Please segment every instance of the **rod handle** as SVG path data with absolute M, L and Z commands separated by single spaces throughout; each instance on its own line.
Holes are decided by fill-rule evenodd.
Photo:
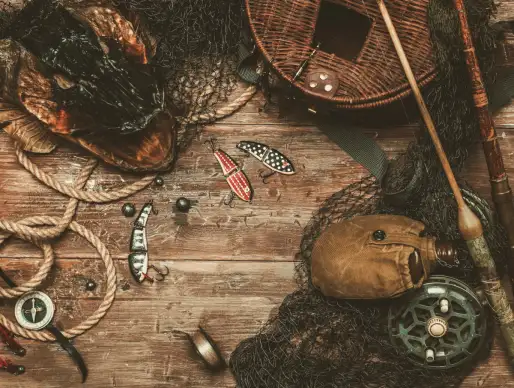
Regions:
M 496 270 L 495 264 L 483 235 L 465 242 L 472 257 L 482 285 L 484 289 L 488 302 L 496 317 L 500 326 L 502 336 L 504 340 L 506 349 L 511 366 L 514 366 L 514 313 L 508 299 L 506 292 L 501 283 Z

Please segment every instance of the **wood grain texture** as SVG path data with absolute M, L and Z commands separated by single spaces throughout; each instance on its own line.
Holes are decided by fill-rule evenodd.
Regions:
M 497 22 L 508 22 L 514 19 L 513 14 L 514 16 L 514 1 L 512 0 L 502 0 L 496 2 L 497 4 L 497 9 L 494 21 Z
M 25 376 L 13 377 L 1 372 L 0 388 L 120 387 L 157 388 L 166 387 L 203 388 L 207 387 L 234 388 L 235 384 L 229 372 L 213 375 L 206 371 L 180 331 L 191 332 L 201 323 L 216 340 L 227 358 L 241 340 L 256 333 L 285 297 L 296 288 L 293 279 L 293 259 L 298 250 L 303 228 L 323 200 L 335 192 L 367 175 L 367 171 L 327 139 L 316 127 L 316 119 L 306 113 L 283 117 L 274 106 L 262 112 L 263 101 L 260 95 L 234 116 L 208 128 L 180 158 L 176 170 L 164 175 L 165 187 L 153 186 L 128 200 L 140 208 L 146 200 L 153 199 L 160 213 L 151 217 L 148 228 L 151 261 L 169 267 L 171 273 L 164 283 L 137 285 L 127 269 L 128 240 L 133 220 L 121 216 L 122 201 L 106 205 L 80 204 L 77 220 L 94 231 L 108 247 L 116 260 L 118 275 L 117 299 L 106 317 L 98 326 L 75 340 L 91 371 L 87 384 L 79 384 L 80 377 L 69 357 L 55 345 L 21 340 L 29 352 L 24 359 L 12 356 L 0 346 L 0 353 L 28 367 Z M 56 267 L 43 286 L 57 305 L 56 324 L 68 327 L 79 322 L 96 309 L 102 299 L 105 286 L 103 267 L 94 250 L 76 235 L 68 234 L 56 244 L 57 258 Z M 17 164 L 11 141 L 0 132 L 0 218 L 19 219 L 35 214 L 58 216 L 64 211 L 66 201 L 64 197 L 40 184 Z M 213 156 L 203 145 L 204 140 L 212 136 L 218 138 L 220 147 L 243 163 L 256 191 L 253 205 L 237 202 L 234 209 L 222 206 L 228 187 Z M 299 174 L 291 177 L 273 177 L 266 186 L 258 178 L 258 172 L 263 166 L 255 159 L 246 157 L 234 148 L 238 141 L 249 139 L 263 142 L 284 152 L 294 163 Z M 491 388 L 514 387 L 514 379 L 497 340 L 490 358 L 465 381 L 463 388 L 482 387 Z M 40 259 L 39 250 L 26 243 L 13 239 L 0 252 L 0 265 L 19 283 L 35 272 Z M 89 156 L 74 146 L 62 144 L 56 153 L 46 156 L 33 156 L 33 160 L 46 171 L 71 184 Z M 385 128 L 368 127 L 363 130 L 367 136 L 375 138 L 391 158 L 405 150 L 417 131 L 417 124 L 392 124 Z M 495 116 L 507 172 L 514 177 L 514 103 Z M 476 144 L 462 176 L 486 198 L 490 199 L 488 175 L 480 144 Z M 89 190 L 108 190 L 133 181 L 138 177 L 103 166 L 96 171 L 88 186 Z M 188 215 L 175 212 L 172 205 L 180 195 L 199 201 Z M 505 0 L 499 6 L 497 20 L 509 20 L 514 13 L 514 0 Z M 12 318 L 13 302 L 1 300 L 0 311 Z M 99 285 L 93 293 L 85 291 L 86 278 L 93 278 Z M 409 102 L 405 102 L 399 113 L 415 117 L 408 109 Z
M 1 376 L 0 387 L 149 387 L 229 387 L 233 385 L 229 372 L 214 376 L 207 372 L 191 349 L 188 341 L 180 331 L 192 333 L 200 323 L 219 343 L 223 353 L 227 359 L 238 342 L 258 331 L 284 296 L 295 288 L 291 276 L 293 263 L 203 262 L 173 262 L 162 262 L 169 267 L 171 274 L 165 282 L 139 285 L 132 279 L 125 262 L 118 262 L 118 286 L 116 302 L 101 323 L 89 332 L 75 340 L 74 344 L 81 351 L 90 370 L 88 382 L 82 386 L 80 376 L 69 357 L 55 345 L 22 340 L 22 344 L 27 348 L 27 357 L 17 359 L 27 367 L 26 375 L 19 377 Z M 87 317 L 100 303 L 105 285 L 100 278 L 102 271 L 99 260 L 66 260 L 59 261 L 45 289 L 56 304 L 56 323 L 67 328 Z M 3 259 L 0 265 L 17 280 L 35 270 L 37 263 L 29 259 Z M 93 276 L 99 283 L 95 292 L 84 291 L 85 277 Z M 12 318 L 13 301 L 3 303 L 1 311 Z M 1 349 L 0 354 L 8 354 Z
M 165 187 L 154 186 L 130 199 L 139 206 L 153 198 L 160 213 L 152 216 L 148 228 L 151 260 L 169 266 L 171 274 L 164 283 L 137 285 L 128 273 L 126 261 L 132 219 L 123 218 L 120 210 L 124 201 L 106 205 L 81 205 L 77 219 L 100 236 L 116 258 L 119 276 L 117 299 L 106 317 L 99 325 L 76 341 L 92 371 L 86 387 L 132 387 L 137 380 L 137 387 L 233 387 L 234 383 L 228 371 L 220 376 L 211 376 L 196 359 L 183 335 L 173 330 L 192 331 L 201 322 L 219 342 L 225 355 L 229 355 L 239 341 L 257 332 L 285 296 L 294 289 L 292 260 L 298 248 L 303 228 L 323 200 L 334 192 L 367 175 L 366 171 L 320 133 L 313 123 L 284 123 L 276 111 L 258 112 L 263 100 L 257 99 L 236 115 L 221 123 L 208 127 L 204 133 L 181 158 L 175 171 L 164 176 Z M 44 286 L 58 306 L 56 321 L 65 327 L 75 324 L 92 312 L 100 303 L 104 286 L 103 267 L 94 250 L 78 237 L 70 234 L 57 243 L 57 269 Z M 15 158 L 11 142 L 4 133 L 0 138 L 0 216 L 17 219 L 36 214 L 60 215 L 67 201 L 60 195 L 44 187 L 19 166 Z M 0 387 L 79 387 L 79 377 L 68 357 L 54 345 L 23 341 L 30 353 L 22 361 L 29 370 L 23 377 L 1 376 Z M 233 210 L 221 204 L 228 188 L 212 155 L 202 144 L 210 136 L 218 137 L 221 147 L 242 161 L 255 186 L 256 197 L 252 206 L 238 202 Z M 293 160 L 299 172 L 293 177 L 275 177 L 265 186 L 257 177 L 261 164 L 253 158 L 246 158 L 235 149 L 235 144 L 242 139 L 255 139 L 280 149 Z M 35 163 L 65 182 L 70 184 L 88 157 L 81 150 L 63 144 L 57 153 L 47 156 L 33 156 Z M 30 277 L 38 263 L 39 251 L 25 242 L 13 240 L 1 252 L 0 264 L 19 282 Z M 500 387 L 514 385 L 501 350 L 496 347 L 491 359 L 468 379 L 464 387 Z M 365 134 L 375 138 L 391 158 L 404 150 L 416 131 L 415 124 L 376 129 L 366 129 Z M 465 178 L 485 196 L 490 197 L 487 173 L 481 150 L 478 144 L 468 164 Z M 102 166 L 88 185 L 89 190 L 109 189 L 137 178 Z M 501 143 L 508 171 L 514 167 L 514 134 L 508 125 L 501 124 Z M 173 211 L 173 202 L 182 194 L 199 202 L 187 216 Z M 85 277 L 95 278 L 100 287 L 93 293 L 85 292 Z M 7 301 L 0 310 L 12 316 L 13 301 Z
M 239 260 L 260 258 L 266 260 L 291 260 L 298 246 L 301 231 L 320 202 L 334 192 L 367 175 L 366 170 L 343 153 L 314 127 L 274 126 L 252 125 L 244 126 L 220 124 L 207 130 L 180 159 L 176 171 L 163 175 L 165 182 L 164 188 L 155 186 L 129 199 L 140 208 L 145 201 L 153 198 L 160 213 L 152 218 L 148 230 L 153 245 L 159 247 L 159 251 L 151 251 L 153 258 Z M 27 209 L 36 214 L 59 215 L 64 211 L 65 202 L 60 195 L 40 185 L 25 171 L 21 170 L 16 161 L 10 141 L 6 136 L 0 136 L 0 164 L 4 166 L 0 179 L 2 194 L 1 218 L 19 219 L 27 215 Z M 107 205 L 81 205 L 77 220 L 100 235 L 109 246 L 113 255 L 118 258 L 126 257 L 132 220 L 122 217 L 120 209 L 124 201 Z M 222 202 L 230 190 L 212 153 L 202 143 L 209 136 L 218 137 L 221 147 L 243 163 L 254 186 L 255 198 L 251 207 L 238 201 L 234 209 L 224 206 Z M 275 176 L 267 186 L 258 179 L 258 170 L 264 167 L 260 162 L 235 149 L 236 142 L 249 138 L 258 140 L 282 151 L 293 160 L 298 173 L 292 177 Z M 44 163 L 44 170 L 56 175 L 62 182 L 71 183 L 86 159 L 70 153 L 67 148 L 49 156 L 32 158 L 39 163 Z M 393 132 L 384 131 L 376 136 L 391 157 L 406 147 L 412 135 L 412 129 L 401 128 Z M 135 178 L 107 168 L 101 168 L 93 177 L 88 187 L 93 190 L 113 188 Z M 60 257 L 90 256 L 95 253 L 84 242 L 73 235 L 57 245 Z M 198 200 L 198 204 L 186 215 L 173 212 L 173 203 L 180 195 Z M 5 253 L 15 257 L 34 256 L 35 251 L 15 243 L 8 246 Z M 220 253 L 219 246 L 227 247 Z M 36 200 L 39 206 L 33 207 Z
M 169 267 L 172 274 L 164 283 L 139 285 L 133 281 L 124 262 L 116 263 L 119 276 L 117 300 L 107 315 L 98 326 L 73 342 L 84 356 L 90 370 L 88 382 L 82 386 L 79 375 L 69 357 L 55 345 L 23 340 L 19 341 L 28 349 L 26 358 L 15 358 L 28 368 L 23 377 L 1 376 L 0 387 L 95 387 L 140 387 L 144 388 L 169 387 L 199 388 L 212 387 L 234 388 L 234 383 L 228 370 L 216 376 L 206 371 L 181 332 L 192 333 L 200 323 L 220 345 L 223 355 L 227 358 L 240 341 L 255 333 L 276 309 L 284 296 L 296 288 L 292 279 L 293 263 L 231 262 L 198 261 L 174 262 L 161 262 Z M 66 328 L 82 320 L 96 308 L 100 302 L 105 284 L 99 278 L 102 269 L 97 260 L 66 259 L 59 261 L 45 289 L 57 305 L 56 323 Z M 480 387 L 514 387 L 514 382 L 496 338 L 496 344 L 488 361 L 478 367 L 462 386 L 463 388 Z M 18 280 L 34 271 L 37 265 L 35 260 L 1 258 L 0 266 Z M 97 276 L 98 288 L 93 292 L 84 291 L 85 277 Z M 13 301 L 2 303 L 1 311 L 12 318 Z

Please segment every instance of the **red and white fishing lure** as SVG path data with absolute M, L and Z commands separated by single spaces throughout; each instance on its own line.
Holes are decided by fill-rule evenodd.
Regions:
M 245 173 L 227 153 L 217 147 L 213 139 L 206 141 L 222 169 L 224 175 L 231 190 L 231 195 L 228 201 L 224 201 L 227 205 L 230 204 L 235 196 L 246 202 L 250 202 L 253 198 L 253 190 L 249 180 Z

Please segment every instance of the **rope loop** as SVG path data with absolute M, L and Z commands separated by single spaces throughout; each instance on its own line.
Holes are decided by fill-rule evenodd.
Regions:
M 36 274 L 28 281 L 20 286 L 8 289 L 0 287 L 0 296 L 7 298 L 16 298 L 37 288 L 47 278 L 55 259 L 54 252 L 48 241 L 60 237 L 68 228 L 88 241 L 98 252 L 106 268 L 106 275 L 107 285 L 104 299 L 96 311 L 88 318 L 77 326 L 62 332 L 65 337 L 72 338 L 82 334 L 94 326 L 103 318 L 114 301 L 116 290 L 116 272 L 112 258 L 106 246 L 88 229 L 73 220 L 78 208 L 79 201 L 91 203 L 104 203 L 117 201 L 130 196 L 148 187 L 154 181 L 156 174 L 147 176 L 134 183 L 109 192 L 91 192 L 83 189 L 98 164 L 97 160 L 91 158 L 82 169 L 73 186 L 63 184 L 42 170 L 32 162 L 19 145 L 15 142 L 15 153 L 20 164 L 43 184 L 70 198 L 68 204 L 62 217 L 36 216 L 23 219 L 19 221 L 4 220 L 0 219 L 0 248 L 11 235 L 30 242 L 41 248 L 43 252 L 43 261 Z M 198 124 L 210 122 L 231 115 L 248 102 L 256 92 L 256 87 L 252 85 L 244 91 L 242 95 L 213 114 L 194 115 L 188 118 L 188 123 L 194 122 Z M 55 341 L 55 337 L 50 332 L 28 330 L 12 322 L 0 313 L 0 324 L 15 334 L 30 339 L 45 341 Z
M 116 272 L 112 258 L 106 246 L 88 229 L 74 221 L 69 224 L 69 228 L 88 241 L 99 253 L 103 261 L 106 268 L 107 289 L 103 301 L 95 312 L 88 318 L 78 325 L 68 330 L 61 332 L 66 338 L 72 338 L 82 334 L 97 324 L 103 318 L 114 301 L 116 290 Z M 45 254 L 45 260 L 34 280 L 16 288 L 5 290 L 0 287 L 0 292 L 3 296 L 5 292 L 10 297 L 16 297 L 26 292 L 31 291 L 40 284 L 47 276 L 53 262 L 53 253 L 52 248 L 46 244 L 42 246 Z M 55 337 L 48 332 L 28 330 L 14 323 L 2 314 L 0 314 L 0 323 L 13 333 L 24 338 L 45 341 L 55 341 Z M 46 225 L 58 225 L 61 219 L 53 217 L 41 217 L 38 219 Z M 51 259 L 46 259 L 46 254 L 50 255 Z

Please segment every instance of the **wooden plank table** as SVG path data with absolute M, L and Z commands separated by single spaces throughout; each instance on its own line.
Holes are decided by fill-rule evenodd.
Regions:
M 95 388 L 114 387 L 157 388 L 161 387 L 228 388 L 235 385 L 229 370 L 216 376 L 204 370 L 180 331 L 193 332 L 201 323 L 219 343 L 222 351 L 227 358 L 240 341 L 256 333 L 280 304 L 283 298 L 295 289 L 293 259 L 298 250 L 303 228 L 322 201 L 333 193 L 367 175 L 367 171 L 322 135 L 308 117 L 293 120 L 281 118 L 275 110 L 260 112 L 262 100 L 259 96 L 235 115 L 208 128 L 180 158 L 175 171 L 164 175 L 165 186 L 153 186 L 131 198 L 139 209 L 146 200 L 153 199 L 160 214 L 151 216 L 148 229 L 151 262 L 170 267 L 170 275 L 161 283 L 136 285 L 127 268 L 128 241 L 133 219 L 124 218 L 119 210 L 125 201 L 104 205 L 80 204 L 77 220 L 97 234 L 108 247 L 115 260 L 118 275 L 116 300 L 105 318 L 94 328 L 74 341 L 89 366 L 90 374 L 86 384 L 80 384 L 80 376 L 70 359 L 57 345 L 21 340 L 28 351 L 26 358 L 18 359 L 2 349 L 0 353 L 27 366 L 26 374 L 17 378 L 1 373 L 0 388 L 75 387 Z M 55 246 L 58 260 L 44 288 L 57 305 L 56 322 L 69 328 L 84 319 L 98 307 L 105 289 L 104 268 L 96 253 L 84 240 L 68 232 Z M 251 206 L 238 201 L 234 209 L 224 206 L 222 201 L 229 190 L 211 153 L 203 145 L 203 141 L 212 136 L 218 138 L 221 147 L 233 155 L 241 155 L 234 147 L 241 140 L 254 139 L 280 149 L 294 161 L 298 174 L 290 177 L 274 176 L 266 186 L 257 177 L 261 164 L 254 159 L 244 159 L 246 170 L 254 185 L 255 199 Z M 0 132 L 0 217 L 16 220 L 32 215 L 61 216 L 67 202 L 64 197 L 39 183 L 17 163 L 11 141 Z M 478 367 L 461 387 L 514 387 L 514 378 L 497 339 L 489 360 Z M 0 251 L 0 266 L 17 281 L 29 278 L 41 261 L 40 251 L 28 244 L 14 239 Z M 53 155 L 33 157 L 38 165 L 65 183 L 71 183 L 88 156 L 75 147 L 63 145 Z M 391 158 L 402 152 L 413 138 L 416 126 L 405 125 L 364 131 L 367 135 L 375 138 Z M 514 103 L 497 114 L 496 119 L 506 165 L 510 176 L 514 178 Z M 487 172 L 481 149 L 478 145 L 469 158 L 464 176 L 483 196 L 490 199 Z M 87 185 L 88 190 L 110 190 L 137 178 L 102 165 Z M 189 215 L 177 214 L 171 206 L 180 195 L 199 201 Z M 510 0 L 500 4 L 498 20 L 507 20 L 512 13 L 514 1 Z M 13 301 L 1 300 L 0 311 L 13 319 Z M 93 293 L 85 290 L 85 278 L 94 279 L 99 285 Z
M 298 250 L 303 228 L 322 201 L 334 192 L 367 175 L 366 170 L 351 159 L 307 121 L 301 122 L 279 119 L 277 112 L 258 112 L 263 100 L 257 98 L 236 115 L 206 129 L 204 133 L 180 159 L 175 171 L 164 175 L 165 186 L 153 186 L 129 199 L 139 207 L 148 199 L 153 199 L 160 214 L 151 216 L 148 229 L 151 262 L 170 267 L 170 276 L 162 283 L 136 285 L 127 268 L 128 241 L 133 220 L 123 217 L 120 211 L 123 201 L 106 205 L 80 205 L 77 221 L 94 231 L 107 245 L 116 261 L 118 284 L 115 303 L 99 325 L 74 341 L 90 368 L 90 376 L 84 387 L 235 387 L 229 371 L 219 375 L 212 375 L 204 369 L 195 357 L 187 341 L 177 330 L 192 332 L 201 323 L 218 341 L 226 358 L 241 340 L 256 333 L 285 296 L 296 288 L 293 279 L 293 259 Z M 65 327 L 77 324 L 97 308 L 105 291 L 104 268 L 94 250 L 80 238 L 71 233 L 56 244 L 57 264 L 44 288 L 57 304 L 56 321 Z M 246 170 L 254 182 L 255 200 L 251 206 L 238 201 L 233 209 L 222 204 L 227 188 L 216 161 L 202 143 L 209 136 L 217 137 L 221 147 L 234 155 L 240 155 L 234 147 L 239 140 L 255 139 L 282 149 L 295 163 L 299 173 L 290 177 L 273 177 L 266 186 L 256 177 L 261 164 L 252 158 L 244 159 Z M 29 215 L 61 215 L 67 202 L 61 195 L 41 185 L 17 163 L 11 142 L 5 134 L 0 134 L 0 218 L 20 219 Z M 21 377 L 1 376 L 0 387 L 80 387 L 79 374 L 66 354 L 57 345 L 21 340 L 29 352 L 22 362 L 28 369 Z M 28 278 L 36 269 L 41 260 L 39 250 L 26 243 L 14 239 L 0 253 L 0 265 L 17 281 Z M 82 151 L 64 144 L 54 155 L 33 157 L 37 164 L 66 183 L 71 183 L 87 157 Z M 488 363 L 480 366 L 462 387 L 514 387 L 514 379 L 506 365 L 503 352 L 496 346 Z M 366 131 L 369 136 L 374 136 L 391 158 L 403 150 L 414 135 L 415 126 L 407 125 Z M 510 174 L 514 176 L 514 104 L 497 115 L 502 147 Z M 465 177 L 480 193 L 489 198 L 486 166 L 478 145 L 469 160 Z M 134 180 L 132 176 L 102 165 L 87 184 L 90 190 L 109 189 Z M 197 206 L 187 215 L 174 213 L 172 206 L 179 195 L 198 200 Z M 1 312 L 12 318 L 14 301 L 2 301 Z M 95 292 L 86 292 L 85 278 L 93 278 L 99 284 Z

